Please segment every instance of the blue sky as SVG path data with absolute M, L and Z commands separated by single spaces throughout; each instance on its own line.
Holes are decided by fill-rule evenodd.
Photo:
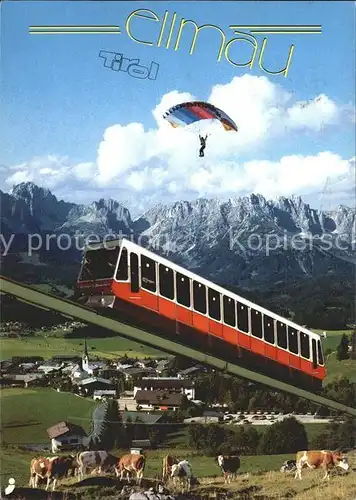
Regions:
M 2 4 L 2 126 L 1 189 L 9 190 L 14 180 L 30 180 L 49 187 L 55 194 L 73 201 L 89 202 L 102 196 L 119 199 L 164 201 L 204 195 L 230 196 L 244 194 L 261 187 L 250 175 L 245 183 L 224 191 L 221 180 L 217 181 L 217 171 L 227 169 L 224 175 L 244 175 L 250 171 L 246 163 L 264 161 L 280 164 L 282 158 L 291 156 L 314 157 L 326 152 L 338 156 L 340 162 L 351 160 L 355 156 L 354 124 L 350 118 L 354 106 L 355 6 L 352 2 L 200 2 L 6 2 Z M 208 100 L 215 86 L 231 84 L 232 79 L 245 76 L 254 77 L 256 97 L 256 110 L 256 123 L 249 124 L 252 129 L 260 126 L 259 118 L 272 108 L 284 107 L 284 118 L 261 126 L 264 132 L 242 144 L 229 145 L 229 155 L 214 148 L 214 155 L 200 163 L 195 154 L 181 160 L 189 163 L 189 169 L 206 175 L 208 180 L 199 187 L 195 179 L 188 179 L 180 191 L 173 186 L 167 198 L 167 183 L 180 184 L 175 173 L 179 151 L 174 151 L 174 135 L 169 151 L 156 146 L 150 155 L 146 152 L 155 140 L 146 131 L 160 128 L 152 112 L 172 90 L 189 94 L 200 100 Z M 179 51 L 155 46 L 151 47 L 131 41 L 125 30 L 125 23 L 129 14 L 138 8 L 151 10 L 162 20 L 167 9 L 170 17 L 177 12 L 176 30 L 181 18 L 193 20 L 198 24 L 214 24 L 225 32 L 227 40 L 235 38 L 228 24 L 299 24 L 322 25 L 323 35 L 268 35 L 265 64 L 272 69 L 284 66 L 291 42 L 295 47 L 287 78 L 265 74 L 255 61 L 253 69 L 234 67 L 224 59 L 216 61 L 220 37 L 214 30 L 206 30 L 199 34 L 194 54 L 189 56 L 192 28 L 187 26 Z M 100 50 L 123 53 L 126 58 L 140 58 L 140 64 L 148 66 L 153 61 L 160 65 L 156 81 L 142 80 L 105 68 L 98 55 Z M 54 25 L 120 25 L 121 35 L 29 35 L 29 25 Z M 321 94 L 327 97 L 323 109 L 310 110 L 311 115 L 321 111 L 321 121 L 310 127 L 307 114 L 298 125 L 290 123 L 290 110 L 298 101 L 314 101 Z M 345 178 L 354 172 L 354 163 L 340 165 L 333 156 L 333 163 L 317 185 L 313 179 L 309 193 L 319 192 L 329 176 L 342 186 L 338 201 L 345 201 Z M 130 144 L 118 134 L 117 145 L 127 145 L 128 158 L 123 169 L 121 164 L 122 148 L 115 148 L 115 139 L 104 140 L 104 131 L 118 124 L 126 128 L 131 122 L 143 124 L 144 132 L 137 132 Z M 162 23 L 135 18 L 130 25 L 136 38 L 156 40 Z M 233 88 L 226 100 L 220 88 L 219 98 L 228 114 L 243 124 L 249 112 L 249 107 L 236 109 Z M 90 179 L 67 173 L 69 168 L 85 164 L 91 172 Z M 137 144 L 146 146 L 142 158 L 130 160 Z M 308 186 L 295 184 L 295 194 L 308 194 Z M 293 187 L 287 186 L 284 192 L 265 191 L 266 197 L 289 193 Z M 140 173 L 148 180 L 139 187 L 134 182 Z M 236 92 L 248 92 L 249 83 L 243 87 L 236 81 Z M 112 176 L 100 181 L 101 172 L 112 169 Z M 259 89 L 267 77 L 269 87 L 261 93 Z M 47 175 L 54 163 L 57 169 L 55 177 Z M 249 52 L 242 46 L 240 58 L 245 60 Z M 118 161 L 104 165 L 106 158 L 116 156 Z M 182 148 L 181 135 L 177 135 L 176 149 Z M 233 49 L 230 54 L 237 59 L 239 50 Z M 277 95 L 271 99 L 264 96 L 274 91 Z M 276 88 L 284 95 L 279 103 Z M 146 169 L 160 168 L 155 175 Z M 42 164 L 45 174 L 39 176 Z M 118 128 L 111 133 L 124 133 Z M 276 172 L 270 180 L 275 184 Z M 264 36 L 257 36 L 260 45 Z

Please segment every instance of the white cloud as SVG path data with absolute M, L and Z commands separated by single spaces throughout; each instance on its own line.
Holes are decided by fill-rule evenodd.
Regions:
M 12 186 L 23 182 L 27 182 L 31 181 L 36 183 L 41 186 L 49 188 L 57 188 L 69 183 L 73 183 L 86 181 L 87 182 L 92 181 L 96 168 L 95 163 L 86 163 L 72 164 L 68 157 L 62 157 L 54 155 L 50 155 L 43 157 L 36 157 L 26 163 L 10 166 L 7 171 L 11 171 L 11 175 L 6 177 L 5 182 L 7 185 Z
M 326 151 L 314 156 L 291 155 L 282 157 L 279 161 L 242 161 L 243 155 L 253 157 L 253 152 L 273 139 L 277 143 L 288 135 L 297 134 L 298 142 L 302 140 L 302 132 L 318 133 L 327 127 L 336 125 L 353 117 L 348 106 L 340 106 L 324 94 L 313 96 L 306 102 L 297 102 L 293 93 L 287 91 L 264 76 L 258 77 L 247 74 L 240 77 L 234 77 L 228 84 L 215 85 L 212 89 L 208 101 L 226 111 L 238 125 L 239 132 L 226 132 L 218 121 L 213 126 L 209 120 L 198 122 L 204 132 L 209 128 L 211 134 L 208 139 L 207 154 L 204 159 L 196 158 L 199 147 L 196 124 L 187 127 L 173 128 L 162 116 L 167 109 L 178 103 L 198 99 L 193 95 L 175 90 L 164 95 L 152 112 L 156 124 L 155 128 L 147 130 L 142 123 L 131 123 L 125 126 L 117 124 L 107 128 L 99 145 L 96 162 L 72 164 L 67 157 L 51 156 L 33 159 L 27 163 L 8 167 L 6 182 L 9 186 L 24 181 L 31 181 L 51 189 L 62 189 L 66 186 L 83 190 L 83 185 L 92 191 L 107 192 L 117 186 L 119 191 L 133 196 L 141 201 L 151 196 L 151 200 L 182 198 L 186 196 L 213 196 L 236 195 L 252 192 L 258 192 L 268 197 L 293 194 L 302 194 L 320 190 L 328 178 L 336 180 L 348 176 L 352 161 Z

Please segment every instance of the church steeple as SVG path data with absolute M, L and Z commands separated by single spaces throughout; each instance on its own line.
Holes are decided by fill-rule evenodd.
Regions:
M 82 358 L 82 369 L 87 372 L 89 367 L 89 360 L 87 344 L 86 338 L 85 337 L 84 352 Z

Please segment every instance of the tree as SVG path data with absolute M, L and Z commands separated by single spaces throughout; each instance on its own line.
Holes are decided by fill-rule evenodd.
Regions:
M 116 444 L 118 447 L 126 445 L 126 437 L 124 429 L 122 423 L 121 414 L 120 414 L 117 400 L 111 399 L 107 402 L 106 409 L 103 419 L 102 426 L 102 432 L 100 437 L 100 441 L 103 448 L 107 450 L 112 449 Z
M 354 448 L 356 443 L 356 419 L 348 418 L 343 423 L 335 422 L 331 422 L 322 433 L 320 433 L 314 437 L 312 444 L 313 448 L 337 450 L 336 449 L 344 450 L 342 449 Z
M 339 361 L 343 360 L 348 359 L 349 355 L 348 354 L 349 340 L 346 334 L 342 334 L 341 340 L 337 348 L 336 355 L 336 356 Z
M 293 417 L 289 417 L 280 422 L 277 422 L 267 429 L 265 433 L 262 436 L 259 447 L 262 454 L 272 454 L 291 453 L 295 453 L 300 450 L 308 449 L 308 440 L 304 425 L 299 422 Z
M 188 428 L 189 444 L 192 447 L 198 450 L 200 450 L 204 448 L 205 444 L 205 429 L 203 425 L 198 423 L 193 423 L 195 424 L 190 424 Z

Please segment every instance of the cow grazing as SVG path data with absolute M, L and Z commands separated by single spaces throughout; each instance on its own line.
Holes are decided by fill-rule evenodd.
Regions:
M 236 477 L 237 472 L 240 467 L 240 457 L 238 456 L 229 456 L 219 455 L 217 458 L 218 464 L 220 467 L 223 473 L 224 479 L 225 484 L 231 482 L 231 479 Z
M 307 466 L 312 469 L 322 468 L 325 472 L 323 479 L 330 479 L 329 474 L 330 470 L 334 467 L 339 467 L 346 471 L 347 471 L 349 467 L 347 459 L 345 456 L 338 452 L 332 452 L 327 450 L 317 451 L 311 450 L 313 451 L 301 451 L 297 452 L 296 459 L 296 464 L 297 470 L 295 475 L 295 479 L 299 477 L 301 480 L 301 472 L 303 467 Z
M 166 455 L 163 459 L 163 467 L 162 477 L 163 481 L 166 481 L 171 475 L 171 470 L 173 465 L 179 463 L 178 459 L 170 455 Z
M 51 480 L 53 484 L 52 489 L 54 491 L 58 479 L 66 477 L 70 466 L 71 459 L 67 457 L 55 457 L 57 456 L 48 458 L 42 457 L 32 459 L 30 466 L 30 487 L 37 488 L 39 479 L 47 479 L 46 490 L 50 487 Z
M 283 464 L 280 470 L 280 472 L 292 472 L 296 470 L 296 461 L 294 460 L 286 460 Z
M 99 451 L 85 451 L 78 454 L 76 458 L 76 461 L 78 465 L 78 472 L 79 480 L 82 480 L 88 469 L 93 469 L 100 474 L 110 466 L 115 466 L 117 462 L 118 458 L 111 455 L 107 452 L 103 450 Z
M 119 459 L 115 466 L 115 473 L 118 478 L 120 475 L 120 480 L 122 480 L 125 472 L 126 472 L 126 476 L 129 481 L 130 473 L 136 473 L 137 484 L 140 485 L 143 477 L 145 465 L 146 460 L 144 455 L 138 454 L 126 454 Z
M 173 464 L 171 468 L 171 479 L 172 477 L 175 485 L 179 479 L 182 487 L 182 494 L 186 488 L 188 492 L 191 488 L 191 484 L 193 473 L 192 475 L 192 470 L 191 466 L 187 460 L 184 460 L 177 463 L 179 464 Z

